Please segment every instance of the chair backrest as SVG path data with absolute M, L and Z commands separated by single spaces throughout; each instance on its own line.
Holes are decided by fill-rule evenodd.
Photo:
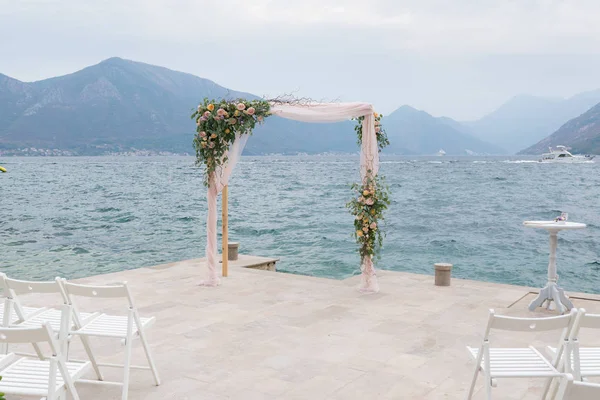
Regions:
M 18 280 L 9 278 L 4 275 L 4 286 L 7 291 L 6 296 L 10 295 L 9 293 L 18 295 L 22 294 L 33 293 L 61 293 L 61 289 L 59 285 L 56 281 L 51 281 L 41 282 Z
M 61 279 L 60 282 L 71 304 L 73 303 L 71 297 L 74 296 L 78 297 L 99 298 L 99 299 L 106 298 L 125 298 L 129 301 L 129 306 L 133 308 L 134 306 L 132 297 L 126 282 L 116 285 L 104 286 L 84 285 L 67 282 L 65 279 Z
M 600 399 L 600 384 L 583 382 L 573 380 L 573 376 L 568 373 L 564 379 L 563 377 L 556 400 L 596 400 Z
M 50 344 L 53 355 L 56 355 L 56 345 L 53 338 L 54 333 L 51 327 L 47 324 L 43 324 L 42 326 L 33 328 L 10 328 L 0 327 L 0 343 L 12 344 L 35 343 L 42 343 L 46 342 Z
M 577 314 L 577 309 L 572 309 L 570 313 L 565 315 L 551 317 L 537 318 L 525 318 L 496 315 L 494 310 L 490 310 L 490 317 L 485 336 L 487 340 L 490 330 L 520 331 L 523 332 L 539 332 L 557 330 L 563 330 L 565 334 L 569 332 L 575 321 Z

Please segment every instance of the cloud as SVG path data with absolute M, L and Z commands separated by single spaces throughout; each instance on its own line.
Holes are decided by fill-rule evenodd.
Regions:
M 406 102 L 436 114 L 447 114 L 459 118 L 472 118 L 492 109 L 514 94 L 523 93 L 564 96 L 600 86 L 596 71 L 600 65 L 600 26 L 595 19 L 600 13 L 600 2 L 593 0 L 321 0 L 227 0 L 223 1 L 195 0 L 0 0 L 0 72 L 28 81 L 71 72 L 109 57 L 116 56 L 162 65 L 203 76 L 235 89 L 270 95 L 297 90 L 300 94 L 320 98 L 373 101 L 386 112 Z

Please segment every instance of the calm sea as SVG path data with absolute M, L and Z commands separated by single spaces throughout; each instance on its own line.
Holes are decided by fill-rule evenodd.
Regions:
M 560 233 L 558 252 L 560 283 L 568 290 L 600 293 L 600 163 L 559 165 L 507 158 L 435 158 L 385 157 L 380 168 L 391 188 L 393 201 L 386 220 L 387 237 L 378 268 L 431 274 L 435 262 L 453 262 L 455 276 L 487 281 L 542 286 L 545 281 L 548 252 L 547 232 L 522 227 L 524 219 L 551 219 L 566 210 L 570 220 L 589 224 L 585 230 Z M 77 158 L 6 158 L 0 161 L 10 172 L 0 175 L 0 270 L 16 278 L 49 279 L 58 275 L 72 278 L 200 257 L 204 254 L 206 203 L 201 174 L 191 157 L 85 157 Z M 344 206 L 350 194 L 349 184 L 358 179 L 358 157 L 245 157 L 238 166 L 230 185 L 230 240 L 239 242 L 242 253 L 282 258 L 278 266 L 282 271 L 342 279 L 356 273 L 359 261 L 351 235 L 353 221 Z

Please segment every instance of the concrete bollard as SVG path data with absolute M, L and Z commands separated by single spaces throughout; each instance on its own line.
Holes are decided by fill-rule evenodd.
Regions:
M 234 261 L 238 259 L 238 256 L 239 242 L 228 242 L 228 260 L 230 261 Z
M 451 276 L 452 264 L 444 263 L 434 263 L 435 271 L 435 286 L 450 286 L 451 280 Z

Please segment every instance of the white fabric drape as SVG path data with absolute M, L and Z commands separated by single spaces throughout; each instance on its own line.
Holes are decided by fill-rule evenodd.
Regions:
M 247 142 L 249 135 L 245 134 L 241 135 L 237 134 L 234 142 L 231 146 L 229 151 L 223 156 L 228 158 L 227 162 L 217 167 L 215 172 L 209 179 L 209 187 L 207 193 L 207 227 L 206 262 L 208 270 L 208 276 L 206 281 L 200 283 L 204 286 L 218 286 L 221 282 L 217 271 L 218 257 L 217 222 L 218 215 L 217 206 L 217 196 L 228 183 L 230 177 L 240 157 Z
M 362 143 L 360 159 L 360 171 L 363 181 L 369 176 L 373 177 L 377 175 L 379 168 L 379 155 L 374 123 L 373 106 L 367 103 L 315 103 L 300 105 L 272 103 L 271 108 L 271 114 L 284 118 L 305 122 L 322 123 L 338 122 L 361 116 L 365 117 L 362 124 Z M 206 257 L 209 276 L 204 285 L 215 286 L 219 284 L 219 278 L 217 272 L 217 214 L 216 199 L 217 195 L 227 184 L 231 174 L 242 153 L 249 135 L 243 135 L 237 137 L 229 152 L 227 163 L 212 176 L 209 183 L 210 187 L 207 194 L 208 204 Z M 362 279 L 360 288 L 362 291 L 375 292 L 379 290 L 374 267 L 371 258 L 361 260 Z

